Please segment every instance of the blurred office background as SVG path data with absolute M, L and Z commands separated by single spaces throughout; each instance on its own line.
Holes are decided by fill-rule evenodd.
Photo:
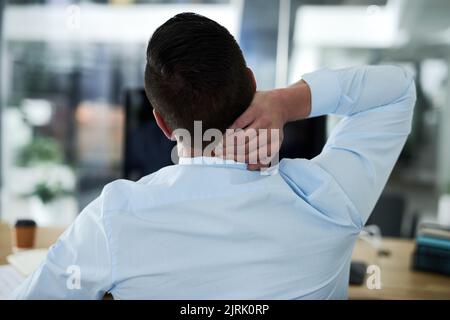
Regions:
M 413 131 L 402 153 L 370 223 L 380 224 L 384 235 L 410 237 L 419 221 L 437 221 L 439 208 L 449 207 L 450 181 L 450 94 L 449 70 L 450 58 L 450 0 L 440 0 L 178 0 L 10 0 L 0 5 L 1 55 L 0 82 L 1 114 L 1 203 L 0 218 L 13 222 L 18 218 L 30 217 L 42 224 L 68 224 L 85 205 L 100 193 L 106 183 L 124 176 L 125 159 L 130 156 L 126 143 L 130 113 L 125 111 L 127 91 L 142 88 L 146 45 L 153 31 L 167 19 L 179 12 L 192 11 L 205 15 L 226 26 L 239 41 L 250 67 L 254 70 L 260 90 L 284 86 L 299 79 L 302 74 L 326 66 L 335 68 L 354 65 L 391 63 L 404 65 L 416 75 L 418 95 Z M 328 117 L 324 126 L 313 122 L 310 132 L 324 136 L 339 119 Z

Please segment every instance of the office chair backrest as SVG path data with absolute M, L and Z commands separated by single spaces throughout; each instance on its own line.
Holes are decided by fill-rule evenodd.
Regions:
M 405 213 L 406 203 L 405 199 L 402 195 L 396 194 L 383 193 L 377 203 L 371 215 L 366 224 L 367 225 L 376 225 L 380 228 L 382 236 L 387 237 L 401 237 L 402 226 Z

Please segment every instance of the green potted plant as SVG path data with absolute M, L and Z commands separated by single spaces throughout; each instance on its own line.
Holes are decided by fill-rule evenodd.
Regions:
M 75 199 L 73 195 L 75 187 L 75 175 L 71 167 L 63 163 L 63 155 L 56 140 L 49 137 L 36 137 L 20 149 L 17 154 L 18 176 L 23 182 L 24 186 L 20 194 L 28 200 L 31 214 L 39 225 L 43 225 L 66 224 L 71 222 L 72 214 L 75 215 L 78 210 Z
M 67 200 L 72 198 L 73 190 L 64 188 L 61 182 L 55 181 L 41 181 L 35 184 L 31 192 L 25 195 L 29 200 L 30 207 L 32 215 L 39 225 L 45 225 L 60 224 L 58 222 L 63 214 L 67 211 Z
M 54 139 L 47 137 L 36 137 L 29 143 L 20 149 L 18 153 L 17 160 L 17 164 L 21 167 L 30 167 L 36 165 L 48 163 L 61 163 L 63 158 L 62 153 L 57 143 Z
M 44 205 L 50 203 L 58 198 L 63 196 L 72 194 L 72 191 L 64 189 L 60 182 L 55 185 L 50 185 L 49 183 L 42 181 L 44 182 L 40 182 L 34 186 L 34 190 L 27 196 L 33 197 L 37 197 Z

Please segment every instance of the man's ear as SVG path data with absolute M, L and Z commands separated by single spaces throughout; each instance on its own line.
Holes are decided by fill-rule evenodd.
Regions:
M 156 122 L 159 127 L 163 132 L 168 139 L 172 140 L 172 131 L 167 125 L 165 121 L 159 112 L 154 109 L 153 110 L 153 114 L 155 118 Z
M 253 88 L 253 92 L 254 90 L 256 93 L 257 86 L 255 77 L 253 71 L 249 68 L 247 66 L 247 70 L 248 76 L 250 77 L 252 84 Z

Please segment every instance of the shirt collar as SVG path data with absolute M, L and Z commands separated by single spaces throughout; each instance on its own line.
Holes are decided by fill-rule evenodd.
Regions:
M 241 162 L 237 162 L 233 160 L 218 158 L 220 157 L 180 157 L 179 160 L 179 164 L 182 165 L 205 165 L 217 167 L 223 167 L 243 169 L 247 169 L 247 164 Z

